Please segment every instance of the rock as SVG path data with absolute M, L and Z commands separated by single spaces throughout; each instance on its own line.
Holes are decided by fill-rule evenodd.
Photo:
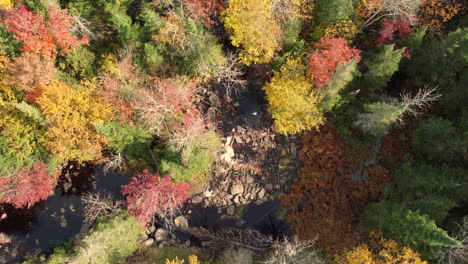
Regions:
M 146 246 L 150 246 L 154 243 L 154 239 L 153 238 L 149 238 L 142 243 Z
M 218 214 L 221 214 L 223 210 L 221 207 L 218 207 Z
M 214 192 L 210 190 L 205 190 L 204 193 L 205 198 L 206 197 L 210 197 L 214 195 Z
M 7 234 L 3 233 L 0 232 L 0 245 L 3 244 L 7 244 L 12 242 L 12 240 Z
M 179 216 L 175 218 L 174 223 L 176 227 L 183 229 L 188 228 L 188 220 L 183 216 Z
M 227 214 L 232 216 L 233 215 L 234 215 L 235 210 L 235 206 L 232 205 L 228 207 L 227 210 Z
M 187 240 L 184 244 L 183 246 L 187 248 L 190 247 L 191 241 L 189 240 Z
M 211 93 L 208 99 L 212 106 L 216 106 L 220 104 L 220 101 L 218 97 L 215 93 Z
M 225 145 L 227 145 L 231 146 L 233 138 L 231 137 L 233 136 L 228 136 L 227 138 L 226 136 L 226 141 Z
M 192 203 L 194 204 L 198 204 L 202 202 L 203 200 L 203 196 L 199 195 L 197 195 L 192 198 Z
M 239 202 L 239 197 L 240 196 L 236 195 L 233 200 L 234 205 L 235 204 L 238 204 Z
M 65 182 L 63 185 L 64 192 L 68 192 L 72 187 L 72 184 L 68 182 Z
M 242 144 L 244 141 L 241 136 L 237 135 L 234 135 L 234 139 L 236 143 Z
M 232 159 L 235 155 L 234 150 L 231 146 L 226 146 L 225 149 L 225 153 L 221 155 L 221 158 L 225 160 L 226 162 L 230 164 L 232 163 Z
M 230 192 L 232 195 L 241 194 L 242 194 L 244 190 L 244 186 L 241 184 L 236 184 L 232 186 Z
M 265 185 L 265 189 L 269 191 L 273 190 L 273 185 L 269 183 Z
M 245 180 L 245 181 L 247 184 L 251 184 L 254 183 L 255 179 L 251 176 L 247 176 Z
M 169 231 L 165 229 L 160 228 L 158 229 L 157 229 L 154 236 L 155 236 L 156 241 L 160 242 L 163 241 L 167 240 L 169 235 Z
M 263 188 L 261 188 L 257 195 L 259 199 L 265 198 L 264 197 L 266 193 L 265 189 Z
M 266 202 L 268 200 L 265 198 L 258 200 L 254 203 L 257 205 L 258 206 Z
M 148 237 L 147 235 L 143 235 L 139 237 L 137 241 L 140 243 L 142 243 L 149 238 Z
M 156 227 L 152 225 L 153 226 L 149 226 L 146 230 L 145 232 L 148 236 L 149 235 L 154 232 L 156 231 Z

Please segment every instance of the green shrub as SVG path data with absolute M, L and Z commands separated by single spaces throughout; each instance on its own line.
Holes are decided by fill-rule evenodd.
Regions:
M 59 68 L 71 75 L 77 78 L 82 79 L 88 79 L 94 77 L 94 65 L 96 58 L 93 52 L 91 52 L 89 48 L 84 46 L 80 46 L 72 51 L 63 60 L 59 62 Z
M 347 0 L 319 0 L 314 10 L 315 14 L 315 17 L 317 24 L 326 24 L 326 25 L 338 22 L 349 19 L 354 13 L 354 8 L 351 1 Z
M 139 127 L 126 123 L 115 121 L 110 121 L 103 124 L 97 124 L 96 129 L 98 133 L 103 135 L 108 138 L 107 146 L 114 152 L 123 154 L 124 157 L 132 168 L 138 168 L 143 167 L 151 161 L 151 157 L 149 156 L 150 146 L 153 140 L 153 137 L 143 129 Z
M 75 247 L 71 247 L 70 243 L 64 246 L 54 249 L 53 254 L 49 257 L 47 261 L 41 263 L 54 264 L 62 264 L 66 263 L 81 264 L 113 264 L 118 262 L 129 256 L 135 251 L 138 237 L 141 235 L 140 231 L 141 227 L 136 220 L 125 211 L 121 211 L 115 214 L 99 217 L 87 236 Z

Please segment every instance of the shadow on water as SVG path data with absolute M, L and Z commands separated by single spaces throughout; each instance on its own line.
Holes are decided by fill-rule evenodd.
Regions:
M 0 222 L 0 232 L 4 233 L 12 239 L 12 243 L 8 247 L 0 245 L 0 263 L 12 263 L 22 260 L 26 254 L 36 254 L 39 252 L 50 252 L 53 248 L 61 245 L 79 233 L 83 225 L 84 218 L 83 213 L 84 205 L 81 200 L 80 194 L 86 191 L 94 193 L 98 192 L 112 195 L 116 199 L 121 199 L 120 186 L 130 182 L 131 175 L 112 172 L 105 174 L 103 170 L 99 167 L 95 167 L 87 170 L 86 174 L 81 174 L 71 177 L 71 186 L 64 188 L 65 184 L 62 177 L 52 196 L 29 209 L 18 210 L 10 206 L 4 206 L 8 217 Z M 89 188 L 83 188 L 83 186 L 89 186 Z

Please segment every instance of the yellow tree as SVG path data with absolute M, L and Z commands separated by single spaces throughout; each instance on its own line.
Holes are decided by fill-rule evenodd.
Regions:
M 366 244 L 355 247 L 353 250 L 349 251 L 342 257 L 337 257 L 336 264 L 402 264 L 406 263 L 417 264 L 427 264 L 427 262 L 420 259 L 419 253 L 415 252 L 410 248 L 402 245 L 393 240 L 389 240 L 382 237 L 380 233 L 372 232 L 370 234 L 370 241 L 368 245 Z
M 43 113 L 48 124 L 46 134 L 48 141 L 45 145 L 48 150 L 57 156 L 59 160 L 76 160 L 81 162 L 95 159 L 100 156 L 101 146 L 105 141 L 104 137 L 96 133 L 94 128 L 96 123 L 102 123 L 112 118 L 112 111 L 110 106 L 99 102 L 90 90 L 82 87 L 76 90 L 62 82 L 54 81 L 47 86 L 43 86 L 40 95 L 35 101 Z
M 275 120 L 275 124 L 277 131 L 283 134 L 294 134 L 304 130 L 315 128 L 322 124 L 324 119 L 323 114 L 319 107 L 321 101 L 321 97 L 317 92 L 313 90 L 313 82 L 311 78 L 306 75 L 306 68 L 300 59 L 288 59 L 279 72 L 276 71 L 270 82 L 266 84 L 264 88 L 269 104 L 269 110 Z
M 273 57 L 275 53 L 279 48 L 281 43 L 281 29 L 272 12 L 273 5 L 271 0 L 230 0 L 228 8 L 223 13 L 223 21 L 231 39 L 232 44 L 236 47 L 240 48 L 240 60 L 247 65 L 254 63 L 268 63 Z

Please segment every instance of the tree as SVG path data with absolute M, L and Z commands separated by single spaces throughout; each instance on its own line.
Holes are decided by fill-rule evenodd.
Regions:
M 49 85 L 45 86 L 39 96 L 36 100 L 39 107 L 43 113 L 48 124 L 46 135 L 48 140 L 45 144 L 46 148 L 52 153 L 57 156 L 59 160 L 76 160 L 80 162 L 92 160 L 100 156 L 101 146 L 105 142 L 105 138 L 95 132 L 94 124 L 99 123 L 112 119 L 112 114 L 108 105 L 99 102 L 99 98 L 94 98 L 92 92 L 83 87 L 77 90 L 75 90 L 63 82 L 53 81 Z
M 369 26 L 383 18 L 386 17 L 409 20 L 410 24 L 414 24 L 417 18 L 417 12 L 420 5 L 422 1 L 420 0 L 363 0 L 361 8 L 361 15 L 365 20 L 360 28 L 364 28 Z
M 451 121 L 437 117 L 432 117 L 423 122 L 414 130 L 412 138 L 412 146 L 415 151 L 430 161 L 443 162 L 457 162 L 462 161 L 466 158 L 467 148 L 466 140 L 464 142 L 463 134 L 456 129 Z
M 445 23 L 449 21 L 459 13 L 466 9 L 462 2 L 457 0 L 453 1 L 426 0 L 425 0 L 420 9 L 418 15 L 419 22 L 423 25 L 427 26 L 429 31 L 435 33 L 441 33 Z
M 316 128 L 323 123 L 324 118 L 322 112 L 319 108 L 321 97 L 313 88 L 312 80 L 306 76 L 305 66 L 302 63 L 301 59 L 288 59 L 285 65 L 282 66 L 280 72 L 276 72 L 271 80 L 266 84 L 264 88 L 269 105 L 269 110 L 275 120 L 275 126 L 278 132 L 285 134 L 295 134 L 303 130 Z
M 132 180 L 129 184 L 122 186 L 122 193 L 126 198 L 126 205 L 130 213 L 134 216 L 140 224 L 145 225 L 150 222 L 156 213 L 159 217 L 171 216 L 190 196 L 188 193 L 189 187 L 186 182 L 174 183 L 170 177 L 160 178 L 158 174 L 152 174 L 146 170 L 144 172 L 132 178 Z
M 323 88 L 319 90 L 319 94 L 323 97 L 320 107 L 325 112 L 331 111 L 339 102 L 341 98 L 340 92 L 352 81 L 355 76 L 359 74 L 357 67 L 357 57 L 342 64 L 338 67 L 334 73 L 332 78 Z
M 55 58 L 58 52 L 63 54 L 67 54 L 73 49 L 82 44 L 87 44 L 89 40 L 86 36 L 80 40 L 70 32 L 74 22 L 73 18 L 68 14 L 67 10 L 58 10 L 53 7 L 48 7 L 48 20 L 46 21 L 42 13 L 35 13 L 30 11 L 24 6 L 19 6 L 4 13 L 5 18 L 4 22 L 7 26 L 6 30 L 13 33 L 15 38 L 23 43 L 22 51 L 40 55 L 46 58 Z
M 231 41 L 234 46 L 240 48 L 240 60 L 247 65 L 254 63 L 268 63 L 273 57 L 275 53 L 280 47 L 281 29 L 278 23 L 276 22 L 272 13 L 272 0 L 231 0 L 227 9 L 223 11 L 222 18 L 226 29 L 230 36 Z
M 386 201 L 382 201 L 378 203 L 372 203 L 367 206 L 364 212 L 361 223 L 362 228 L 368 231 L 373 230 L 377 230 L 382 232 L 383 236 L 400 242 L 404 245 L 416 250 L 421 253 L 423 257 L 431 259 L 437 258 L 441 253 L 442 247 L 450 247 L 454 248 L 462 246 L 459 242 L 451 237 L 443 230 L 437 227 L 434 221 L 429 219 L 427 215 L 422 215 L 417 211 L 412 211 L 408 209 L 400 203 Z
M 0 91 L 0 174 L 8 175 L 15 172 L 25 166 L 30 168 L 36 162 L 44 159 L 46 155 L 44 145 L 47 139 L 45 135 L 45 130 L 40 122 L 34 119 L 34 117 L 27 114 L 27 110 L 23 104 L 18 104 L 18 98 L 8 98 L 9 101 L 2 100 Z M 40 118 L 40 113 L 36 113 L 37 117 Z
M 456 207 L 458 200 L 462 200 L 462 185 L 458 183 L 457 179 L 462 173 L 456 169 L 445 167 L 439 167 L 429 164 L 407 160 L 399 168 L 395 187 L 389 191 L 389 199 L 401 201 L 411 210 L 419 210 L 422 214 L 426 214 L 438 224 L 444 220 L 452 208 Z
M 123 260 L 134 252 L 137 246 L 136 240 L 141 236 L 141 227 L 136 220 L 125 211 L 121 211 L 110 215 L 102 216 L 98 218 L 88 234 L 79 242 L 77 246 L 70 248 L 66 246 L 55 248 L 54 251 L 47 260 L 43 259 L 39 259 L 39 263 L 56 264 L 68 263 L 83 264 L 95 263 L 110 264 L 116 263 Z
M 326 36 L 321 38 L 319 42 L 315 46 L 316 50 L 307 56 L 308 71 L 313 77 L 314 85 L 319 88 L 324 87 L 326 83 L 330 81 L 334 72 L 340 64 L 347 62 L 356 57 L 355 63 L 358 64 L 361 58 L 359 50 L 350 47 L 345 38 L 335 38 Z
M 368 245 L 366 244 L 360 245 L 349 251 L 342 257 L 337 257 L 337 264 L 397 264 L 402 263 L 423 264 L 427 264 L 427 262 L 420 259 L 419 253 L 415 252 L 410 248 L 405 246 L 402 246 L 396 241 L 383 238 L 380 233 L 372 232 L 370 234 L 370 241 Z
M 55 67 L 53 62 L 49 59 L 45 59 L 40 57 L 40 56 L 29 53 L 23 53 L 12 62 L 8 64 L 7 69 L 7 75 L 3 82 L 9 85 L 13 85 L 23 90 L 28 90 L 35 86 L 44 85 L 48 85 L 55 77 L 57 71 Z
M 404 114 L 408 113 L 418 117 L 422 109 L 426 108 L 430 103 L 435 101 L 441 96 L 434 93 L 435 89 L 423 89 L 418 91 L 418 93 L 412 97 L 410 94 L 403 94 L 400 102 L 394 101 L 390 103 L 384 102 L 378 102 L 365 105 L 365 113 L 359 114 L 358 119 L 353 124 L 365 132 L 379 138 L 385 135 L 393 123 L 402 123 Z
M 325 261 L 321 257 L 319 252 L 313 248 L 315 242 L 311 241 L 291 241 L 286 238 L 282 241 L 274 241 L 272 247 L 272 251 L 264 262 L 260 262 L 263 264 L 325 264 Z
M 218 0 L 211 1 L 197 0 L 184 0 L 187 9 L 190 13 L 193 19 L 197 21 L 201 20 L 205 22 L 205 25 L 209 26 L 217 23 L 211 17 L 215 17 L 225 9 L 225 5 L 222 1 Z
M 0 7 L 7 9 L 11 9 L 13 7 L 14 1 L 10 0 L 0 0 Z
M 150 150 L 150 146 L 153 140 L 153 137 L 143 129 L 137 126 L 122 122 L 114 121 L 110 121 L 103 124 L 96 124 L 96 131 L 100 134 L 104 135 L 107 139 L 107 147 L 118 154 L 122 154 L 124 158 L 132 168 L 146 167 L 151 159 L 148 154 Z
M 0 202 L 13 204 L 17 208 L 27 207 L 29 208 L 39 201 L 47 199 L 52 193 L 57 181 L 55 177 L 50 175 L 47 171 L 47 165 L 41 162 L 37 162 L 31 168 L 23 167 L 17 173 L 10 175 L 0 175 Z
M 351 1 L 343 0 L 320 0 L 314 9 L 314 13 L 315 17 L 317 23 L 323 25 L 327 25 L 343 21 L 349 19 L 352 14 L 354 13 L 354 9 Z
M 394 50 L 394 45 L 385 45 L 385 46 L 378 48 L 376 52 L 367 60 L 363 63 L 367 66 L 368 71 L 363 75 L 364 79 L 364 87 L 369 91 L 376 91 L 385 88 L 387 84 L 390 80 L 394 73 L 398 70 L 399 64 L 401 60 L 404 49 Z

